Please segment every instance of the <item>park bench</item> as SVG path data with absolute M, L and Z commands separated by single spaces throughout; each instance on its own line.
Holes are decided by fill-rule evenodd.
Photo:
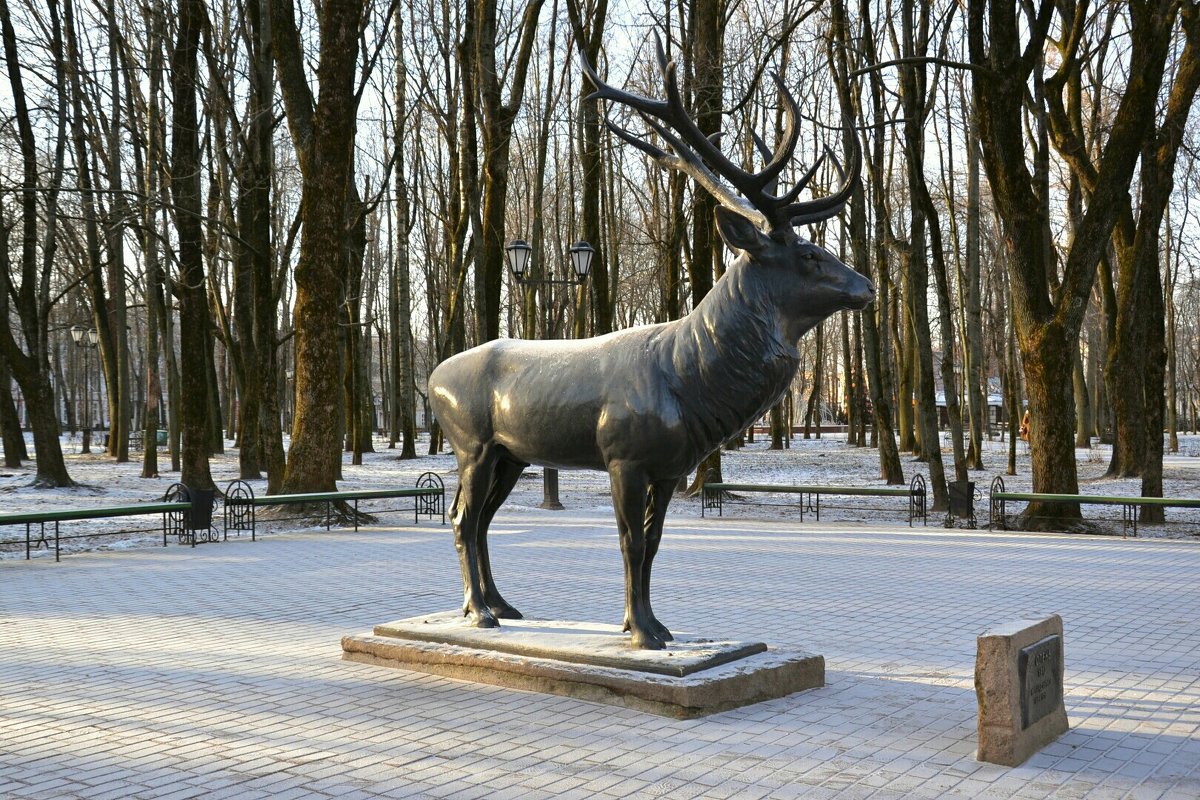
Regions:
M 702 496 L 702 517 L 706 509 L 716 509 L 721 517 L 725 503 L 749 503 L 750 501 L 729 499 L 729 493 L 761 493 L 799 495 L 799 502 L 785 505 L 799 505 L 802 522 L 805 511 L 815 513 L 817 521 L 820 521 L 821 496 L 858 497 L 903 497 L 908 499 L 908 522 L 911 527 L 915 518 L 927 524 L 926 484 L 922 475 L 915 475 L 908 487 L 864 487 L 813 485 L 774 485 L 718 482 L 704 484 Z
M 1133 535 L 1137 537 L 1138 525 L 1138 508 L 1147 506 L 1189 508 L 1200 508 L 1200 498 L 1174 498 L 1063 494 L 1006 491 L 1002 477 L 998 476 L 992 482 L 990 490 L 989 530 L 998 524 L 1003 530 L 1007 530 L 1007 502 L 1075 503 L 1083 505 L 1118 505 L 1122 507 L 1122 532 L 1132 529 Z
M 184 517 L 194 506 L 190 500 L 180 499 L 120 506 L 82 508 L 0 514 L 0 526 L 25 525 L 25 548 L 27 561 L 31 556 L 31 552 L 44 546 L 49 549 L 46 533 L 46 524 L 53 523 L 54 550 L 56 562 L 60 560 L 62 539 L 83 538 L 99 535 L 94 531 L 68 536 L 60 536 L 60 523 L 64 522 L 162 514 L 161 529 L 165 548 L 169 534 L 183 535 L 186 528 Z M 40 535 L 34 540 L 32 529 L 37 524 Z M 2 544 L 12 544 L 20 540 L 9 540 Z
M 275 506 L 324 505 L 326 530 L 331 529 L 335 507 L 339 504 L 348 504 L 353 506 L 354 529 L 358 531 L 358 503 L 362 500 L 411 498 L 415 524 L 422 514 L 430 518 L 440 515 L 442 523 L 445 524 L 445 491 L 443 481 L 435 473 L 427 472 L 418 477 L 415 487 L 403 488 L 269 495 L 256 497 L 248 483 L 238 480 L 231 482 L 226 489 L 224 507 L 224 528 L 227 536 L 229 531 L 249 530 L 253 541 L 256 535 L 256 509 Z

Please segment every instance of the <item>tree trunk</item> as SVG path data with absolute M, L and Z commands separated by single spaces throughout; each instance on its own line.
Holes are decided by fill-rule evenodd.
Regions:
M 265 465 L 270 470 L 268 452 L 282 444 L 268 442 L 270 426 L 267 419 L 267 396 L 273 396 L 276 377 L 273 364 L 275 307 L 271 278 L 273 245 L 271 235 L 271 205 L 273 64 L 261 2 L 254 0 L 245 6 L 248 30 L 249 62 L 247 73 L 247 104 L 243 126 L 245 133 L 235 172 L 238 194 L 235 210 L 238 234 L 234 246 L 233 273 L 234 291 L 233 295 L 235 340 L 242 374 L 242 390 L 239 406 L 241 448 L 239 452 L 239 477 L 244 480 L 259 479 Z M 269 360 L 264 360 L 264 349 L 273 351 Z M 277 421 L 272 429 L 280 430 Z M 268 319 L 258 318 L 265 313 Z
M 1064 379 L 1073 368 L 1072 345 L 1077 340 L 1097 266 L 1121 211 L 1120 198 L 1128 191 L 1148 127 L 1152 122 L 1169 46 L 1175 4 L 1166 1 L 1128 5 L 1131 23 L 1129 84 L 1119 103 L 1092 185 L 1092 197 L 1065 259 L 1060 280 L 1051 288 L 1050 254 L 1046 251 L 1050 224 L 1026 165 L 1025 110 L 1029 74 L 1039 64 L 1056 6 L 1044 3 L 1034 22 L 1019 21 L 1015 5 L 974 0 L 968 6 L 970 60 L 979 67 L 972 75 L 984 164 L 1003 229 L 1013 293 L 1010 308 L 1022 353 L 1032 419 L 1033 491 L 1074 494 L 1078 487 L 1074 450 L 1074 405 L 1072 384 Z M 1026 514 L 1028 522 L 1078 519 L 1078 505 L 1030 503 Z M 1070 134 L 1054 121 L 1060 114 L 1054 106 L 1069 72 L 1065 67 L 1046 81 L 1051 123 L 1059 138 Z M 1082 37 L 1071 34 L 1064 38 L 1077 48 Z M 1076 53 L 1064 54 L 1063 65 L 1072 66 Z M 1073 22 L 1063 20 L 1064 27 L 1083 24 L 1083 14 Z
M 693 104 L 692 117 L 702 133 L 713 137 L 720 129 L 723 100 L 723 32 L 726 0 L 692 0 L 690 8 L 690 35 L 691 85 L 687 85 L 685 75 L 685 94 L 690 90 Z M 692 309 L 696 306 L 711 289 L 722 261 L 722 243 L 714 231 L 716 200 L 707 192 L 695 192 L 693 196 L 692 221 L 692 257 L 689 274 L 692 291 Z M 708 480 L 722 481 L 721 457 L 719 448 L 699 466 L 694 480 L 687 491 L 689 495 L 699 494 Z
M 1166 212 L 1167 253 L 1165 255 L 1164 293 L 1166 317 L 1166 386 L 1167 392 L 1165 421 L 1167 430 L 1169 452 L 1175 453 L 1179 451 L 1178 428 L 1178 405 L 1177 336 L 1175 296 L 1175 287 L 1179 265 L 1178 254 L 1179 248 L 1173 236 L 1169 205 Z
M 508 102 L 502 101 L 501 70 L 497 69 L 498 24 L 496 2 L 473 2 L 468 13 L 475 16 L 475 51 L 471 54 L 476 84 L 479 89 L 481 117 L 481 142 L 483 146 L 483 176 L 482 226 L 477 278 L 482 302 L 477 310 L 481 316 L 480 341 L 488 341 L 499 337 L 501 288 L 504 269 L 504 228 L 509 176 L 512 129 L 521 105 L 526 77 L 537 32 L 537 23 L 543 0 L 531 0 L 525 7 L 516 59 L 509 69 L 510 92 Z
M 872 409 L 874 443 L 879 452 L 880 475 L 889 485 L 902 485 L 905 481 L 893 428 L 891 375 L 884 343 L 888 334 L 888 297 L 886 244 L 884 240 L 886 218 L 878 213 L 882 205 L 882 170 L 877 166 L 883 163 L 884 128 L 882 90 L 878 76 L 873 71 L 870 78 L 871 100 L 876 122 L 872 137 L 872 148 L 867 157 L 876 168 L 868 170 L 876 212 L 873 249 L 868 241 L 866 199 L 860 185 L 851 196 L 849 225 L 851 250 L 858 269 L 875 282 L 877 293 L 876 302 L 859 315 L 861 321 L 866 371 Z M 835 43 L 832 62 L 837 73 L 844 76 L 849 72 L 850 34 L 846 20 L 843 0 L 833 0 L 831 34 Z M 862 121 L 864 114 L 850 90 L 849 80 L 836 81 L 843 117 Z M 853 130 L 844 130 L 843 149 L 848 153 L 860 145 Z M 868 59 L 875 60 L 870 37 L 864 37 L 863 48 Z M 864 2 L 861 7 L 864 15 L 864 26 L 869 29 L 869 5 Z
M 25 95 L 19 50 L 7 0 L 0 0 L 0 29 L 22 166 L 20 197 L 20 288 L 15 287 L 10 241 L 11 227 L 0 219 L 0 314 L 11 321 L 9 305 L 10 298 L 19 324 L 0 326 L 0 349 L 22 393 L 33 436 L 36 465 L 35 487 L 67 487 L 75 485 L 67 473 L 59 439 L 60 429 L 50 377 L 51 373 L 48 316 L 40 311 L 50 305 L 48 290 L 56 247 L 57 199 L 62 179 L 67 126 L 65 102 L 65 65 L 62 36 L 55 3 L 50 4 L 51 44 L 55 57 L 55 76 L 59 94 L 54 159 L 48 184 L 40 187 L 36 140 Z M 38 195 L 44 195 L 46 214 L 40 262 L 38 242 Z M 25 348 L 17 341 L 18 329 Z
M 963 455 L 961 422 L 953 376 L 954 342 L 948 284 L 940 234 L 940 222 L 924 179 L 924 127 L 927 105 L 925 64 L 914 59 L 924 58 L 928 52 L 929 14 L 922 13 L 918 21 L 913 0 L 902 2 L 902 55 L 915 60 L 900 67 L 900 84 L 904 115 L 904 147 L 910 198 L 910 238 L 907 253 L 909 305 L 919 364 L 917 404 L 923 458 L 928 464 L 934 510 L 944 510 L 948 503 L 946 480 L 941 454 L 928 301 L 929 264 L 926 260 L 927 251 L 933 262 L 938 301 L 942 355 L 943 388 L 953 441 L 956 471 L 959 481 L 966 478 L 965 459 Z M 926 249 L 927 235 L 930 247 Z
M 129 462 L 129 435 L 132 429 L 132 386 L 133 378 L 127 321 L 127 304 L 125 250 L 124 242 L 125 220 L 132 219 L 132 212 L 124 191 L 121 164 L 121 136 L 123 128 L 120 89 L 118 49 L 119 36 L 114 0 L 108 0 L 105 10 L 109 27 L 109 56 L 111 101 L 108 150 L 111 164 L 109 187 L 112 196 L 109 221 L 107 227 L 109 316 L 114 339 L 113 344 L 116 406 L 111 409 L 109 454 L 119 463 Z
M 981 290 L 980 213 L 980 162 L 977 126 L 972 113 L 968 118 L 967 129 L 968 166 L 966 238 L 964 320 L 964 373 L 967 384 L 967 395 L 970 418 L 970 445 L 967 455 L 967 467 L 972 470 L 984 470 L 982 446 L 986 428 L 988 439 L 991 435 L 984 351 Z
M 391 434 L 393 443 L 399 435 L 401 441 L 400 459 L 415 459 L 416 422 L 414 348 L 411 320 L 411 293 L 409 237 L 413 225 L 408 193 L 405 153 L 408 112 L 405 89 L 407 84 L 406 59 L 397 58 L 395 112 L 395 140 L 393 145 L 396 157 L 393 173 L 396 188 L 394 257 L 393 266 L 394 274 L 389 293 L 389 322 L 392 365 L 392 403 L 394 428 Z M 395 18 L 395 38 L 398 48 L 403 44 L 403 12 L 398 6 Z
M 28 456 L 20 420 L 11 392 L 12 382 L 11 375 L 4 357 L 0 352 L 0 436 L 3 442 L 4 463 L 6 468 L 19 468 Z M 0 310 L 7 304 L 0 301 Z
M 147 20 L 148 58 L 147 68 L 149 86 L 145 104 L 145 116 L 139 119 L 145 126 L 144 161 L 141 147 L 133 147 L 138 184 L 143 193 L 140 209 L 144 296 L 146 300 L 146 349 L 143 363 L 145 399 L 142 421 L 143 449 L 141 478 L 158 478 L 158 461 L 157 442 L 159 426 L 161 387 L 159 374 L 160 346 L 159 335 L 165 313 L 161 303 L 162 291 L 161 267 L 159 263 L 158 208 L 166 205 L 159 179 L 163 172 L 163 142 L 160 135 L 161 121 L 163 71 L 162 67 L 163 9 L 157 1 L 150 7 Z M 135 117 L 132 91 L 128 91 L 131 119 Z M 132 72 L 132 66 L 126 63 L 126 72 Z
M 773 450 L 780 450 L 784 449 L 785 438 L 790 436 L 790 431 L 786 431 L 786 423 L 784 413 L 785 400 L 782 400 L 770 409 L 770 432 L 771 442 L 768 449 Z
M 298 152 L 302 176 L 302 229 L 299 258 L 294 274 L 295 288 L 294 326 L 296 355 L 295 374 L 296 396 L 292 438 L 282 490 L 288 493 L 334 491 L 341 464 L 341 444 L 339 434 L 340 402 L 338 337 L 329 334 L 337 329 L 345 272 L 344 236 L 357 112 L 354 86 L 363 0 L 326 0 L 319 17 L 320 54 L 317 69 L 318 99 L 315 105 L 306 81 L 298 34 L 290 0 L 271 0 L 276 61 L 289 125 Z
M 82 82 L 84 71 L 78 34 L 75 29 L 73 0 L 64 3 L 64 25 L 69 79 L 68 84 L 71 108 L 71 130 L 75 160 L 75 169 L 82 213 L 84 263 L 82 267 L 84 282 L 90 296 L 93 326 L 97 333 L 97 352 L 100 370 L 104 374 L 108 409 L 111 417 L 118 404 L 117 393 L 117 359 L 102 266 L 105 259 L 101 249 L 100 227 L 92 165 L 93 154 L 88 147 L 93 132 L 84 125 L 90 117 L 85 115 L 83 103 L 84 90 Z M 88 429 L 84 433 L 84 452 L 89 452 L 91 430 L 99 420 L 93 420 L 88 416 Z
M 172 119 L 171 188 L 176 211 L 180 281 L 177 286 L 180 320 L 180 375 L 182 454 L 182 483 L 201 490 L 215 488 L 209 469 L 210 438 L 208 333 L 209 317 L 203 259 L 200 150 L 197 121 L 197 68 L 199 41 L 205 20 L 203 0 L 181 0 L 177 39 L 172 49 L 170 61 L 173 108 Z
M 1076 407 L 1075 448 L 1091 448 L 1091 431 L 1093 427 L 1090 398 L 1083 366 L 1082 354 L 1077 346 L 1074 352 L 1072 378 Z
M 824 358 L 824 322 L 817 324 L 815 331 L 814 343 L 816 355 L 814 359 L 813 374 L 813 382 L 806 406 L 803 438 L 807 440 L 812 438 L 811 430 L 815 422 L 817 440 L 821 438 L 821 418 L 820 399 L 823 386 Z

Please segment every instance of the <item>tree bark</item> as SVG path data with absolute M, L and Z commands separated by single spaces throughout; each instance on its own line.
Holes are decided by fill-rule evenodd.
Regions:
M 389 322 L 392 365 L 392 407 L 393 429 L 391 433 L 392 445 L 400 438 L 401 443 L 400 459 L 415 459 L 416 422 L 414 348 L 411 320 L 411 292 L 409 238 L 413 223 L 408 193 L 405 153 L 408 115 L 406 88 L 407 82 L 406 57 L 397 57 L 394 140 L 395 160 L 393 171 L 395 186 L 395 232 L 393 273 L 389 295 Z M 403 11 L 398 7 L 395 13 L 395 37 L 398 53 L 403 45 Z
M 210 438 L 209 423 L 209 373 L 207 331 L 209 323 L 201 219 L 201 175 L 197 112 L 199 40 L 206 20 L 203 0 L 180 0 L 178 32 L 170 57 L 172 97 L 171 189 L 175 207 L 180 277 L 177 286 L 180 321 L 180 416 L 182 440 L 181 462 L 183 483 L 192 489 L 214 489 L 209 467 Z
M 692 100 L 692 116 L 701 132 L 708 136 L 719 133 L 723 100 L 723 41 L 726 1 L 722 0 L 692 0 L 690 7 L 690 50 L 685 50 L 685 57 L 690 56 L 691 70 L 685 72 L 685 95 L 690 93 Z M 689 267 L 693 309 L 711 289 L 722 267 L 722 242 L 715 232 L 715 216 L 716 200 L 706 191 L 693 192 L 691 261 Z M 695 478 L 688 490 L 688 495 L 700 494 L 706 481 L 722 481 L 721 451 L 719 447 L 698 466 Z
M 613 309 L 610 296 L 610 281 L 608 251 L 602 232 L 601 198 L 603 178 L 601 158 L 601 124 L 598 104 L 589 98 L 593 87 L 585 80 L 580 80 L 580 93 L 577 101 L 581 135 L 580 152 L 581 194 L 581 238 L 594 248 L 590 279 L 592 283 L 591 304 L 593 329 L 596 335 L 610 332 L 613 328 Z M 597 65 L 605 27 L 608 5 L 607 0 L 598 0 L 583 14 L 576 0 L 568 3 L 575 35 L 588 62 Z
M 989 439 L 991 435 L 988 400 L 987 375 L 985 368 L 981 291 L 980 211 L 980 160 L 977 125 L 973 113 L 967 116 L 967 166 L 968 170 L 967 197 L 966 250 L 964 282 L 964 373 L 966 377 L 971 436 L 967 457 L 967 468 L 974 470 L 984 470 L 982 442 L 986 431 Z
M 1073 370 L 1072 347 L 1077 339 L 1097 265 L 1121 209 L 1120 198 L 1128 190 L 1148 124 L 1153 124 L 1155 103 L 1168 49 L 1172 2 L 1129 4 L 1132 25 L 1129 85 L 1121 100 L 1106 143 L 1091 199 L 1066 258 L 1061 280 L 1051 293 L 1051 275 L 1047 275 L 1049 226 L 1026 165 L 1023 110 L 1028 76 L 1037 63 L 1054 16 L 1055 3 L 1042 2 L 1033 21 L 1018 22 L 1015 5 L 974 0 L 968 5 L 970 57 L 974 65 L 973 90 L 979 121 L 984 164 L 1003 228 L 1013 294 L 1011 309 L 1022 354 L 1032 420 L 1033 491 L 1074 494 L 1078 487 L 1074 450 L 1074 401 L 1071 383 L 1062 379 Z M 1026 513 L 1027 522 L 1079 518 L 1078 505 L 1030 503 Z M 1046 82 L 1050 102 L 1061 84 L 1054 83 L 1076 56 L 1074 50 L 1066 54 L 1060 72 Z M 1072 22 L 1064 20 L 1069 39 L 1078 47 Z
M 319 15 L 320 54 L 317 69 L 318 100 L 315 104 L 307 84 L 291 0 L 271 0 L 276 62 L 288 122 L 298 155 L 302 176 L 302 230 L 298 263 L 295 269 L 295 415 L 282 490 L 287 493 L 334 491 L 340 470 L 342 448 L 336 423 L 341 413 L 338 337 L 329 334 L 337 329 L 346 268 L 344 242 L 358 102 L 354 86 L 364 0 L 326 0 Z
M 470 13 L 475 15 L 476 35 L 473 62 L 481 100 L 481 143 L 483 147 L 483 167 L 482 236 L 479 266 L 483 272 L 475 277 L 482 285 L 480 341 L 488 341 L 499 337 L 501 288 L 504 271 L 504 227 L 509 175 L 512 128 L 521 106 L 528 67 L 537 33 L 537 23 L 543 0 L 530 0 L 525 9 L 515 63 L 512 67 L 510 94 L 507 102 L 502 100 L 502 76 L 497 67 L 496 50 L 498 45 L 497 4 L 489 0 L 474 0 Z
M 19 468 L 28 457 L 20 420 L 11 392 L 12 384 L 11 374 L 4 356 L 0 351 L 0 438 L 2 438 L 5 468 Z M 7 297 L 0 301 L 0 312 L 7 316 Z
M 122 109 L 118 46 L 120 40 L 114 0 L 108 0 L 105 11 L 109 28 L 109 64 L 111 99 L 108 141 L 110 171 L 109 188 L 111 194 L 110 217 L 107 228 L 109 314 L 113 339 L 115 390 L 116 405 L 111 410 L 109 454 L 119 463 L 129 462 L 129 435 L 132 429 L 132 386 L 133 378 L 128 327 L 125 251 L 124 241 L 126 220 L 132 218 L 132 211 L 124 190 L 121 158 Z
M 941 454 L 928 301 L 929 266 L 927 252 L 934 263 L 942 345 L 942 377 L 947 410 L 954 443 L 955 464 L 958 480 L 966 479 L 965 460 L 963 456 L 961 423 L 953 377 L 954 339 L 949 307 L 949 291 L 940 233 L 940 222 L 924 179 L 924 125 L 928 104 L 924 63 L 911 62 L 900 67 L 900 90 L 904 113 L 904 148 L 910 199 L 910 237 L 906 253 L 910 323 L 917 347 L 918 378 L 917 406 L 923 459 L 928 464 L 934 511 L 946 509 L 948 502 L 946 479 Z M 913 0 L 902 2 L 902 54 L 904 58 L 924 58 L 928 50 L 928 13 L 917 18 Z M 925 248 L 927 235 L 931 246 Z
M 883 343 L 888 334 L 887 312 L 888 307 L 886 246 L 884 240 L 885 218 L 880 217 L 883 153 L 882 91 L 876 73 L 871 72 L 871 96 L 876 122 L 870 152 L 864 154 L 876 207 L 874 252 L 868 237 L 866 197 L 861 184 L 854 192 L 850 200 L 849 235 L 851 250 L 858 269 L 876 284 L 877 298 L 874 304 L 859 315 L 861 320 L 866 372 L 872 407 L 874 441 L 879 453 L 880 475 L 890 485 L 903 485 L 905 481 L 893 427 L 892 380 Z M 862 51 L 869 60 L 874 60 L 873 43 L 865 32 L 861 47 L 852 48 L 843 0 L 833 0 L 831 34 L 835 44 L 832 61 L 837 73 L 843 77 L 850 71 L 849 52 Z M 859 98 L 850 92 L 850 80 L 842 79 L 836 82 L 843 118 L 861 121 L 865 116 Z M 843 132 L 843 148 L 848 153 L 861 146 L 853 130 L 848 129 Z M 863 0 L 861 8 L 864 31 L 870 31 L 870 6 Z
M 8 318 L 7 302 L 11 298 L 19 325 L 0 326 L 0 348 L 23 394 L 33 436 L 36 467 L 34 487 L 67 487 L 75 485 L 66 468 L 59 439 L 60 428 L 52 386 L 49 343 L 50 279 L 56 249 L 57 199 L 62 180 L 67 128 L 65 98 L 65 62 L 56 2 L 50 2 L 51 46 L 54 53 L 56 83 L 59 91 L 54 156 L 48 185 L 40 186 L 35 135 L 26 98 L 19 50 L 7 0 L 0 0 L 0 30 L 22 164 L 20 207 L 19 285 L 16 279 L 9 242 L 13 225 L 0 217 L 0 294 L 5 296 L 3 315 Z M 40 264 L 38 247 L 38 196 L 44 197 L 45 219 Z

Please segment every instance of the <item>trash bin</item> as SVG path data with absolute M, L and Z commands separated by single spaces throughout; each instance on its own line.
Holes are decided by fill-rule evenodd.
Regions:
M 212 515 L 216 494 L 215 489 L 204 490 L 188 487 L 192 503 L 191 507 L 185 515 L 185 527 L 192 532 L 200 531 L 205 534 L 199 541 L 208 541 L 208 532 L 212 525 Z
M 948 481 L 949 507 L 944 527 L 953 527 L 955 519 L 963 519 L 967 520 L 969 528 L 976 528 L 976 519 L 974 509 L 974 489 L 975 485 L 973 481 Z
M 164 496 L 164 502 L 181 501 L 190 501 L 191 505 L 189 509 L 171 513 L 170 532 L 175 534 L 180 544 L 192 544 L 219 541 L 218 531 L 212 526 L 212 520 L 216 497 L 216 489 L 201 490 L 177 483 L 172 485 Z

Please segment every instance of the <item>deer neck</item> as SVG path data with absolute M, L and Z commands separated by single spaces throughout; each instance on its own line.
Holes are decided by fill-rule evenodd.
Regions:
M 700 442 L 712 449 L 739 432 L 778 401 L 790 384 L 800 363 L 795 342 L 789 341 L 775 301 L 753 273 L 754 267 L 743 258 L 733 265 L 691 313 L 680 321 L 672 337 L 671 372 L 678 397 Z

